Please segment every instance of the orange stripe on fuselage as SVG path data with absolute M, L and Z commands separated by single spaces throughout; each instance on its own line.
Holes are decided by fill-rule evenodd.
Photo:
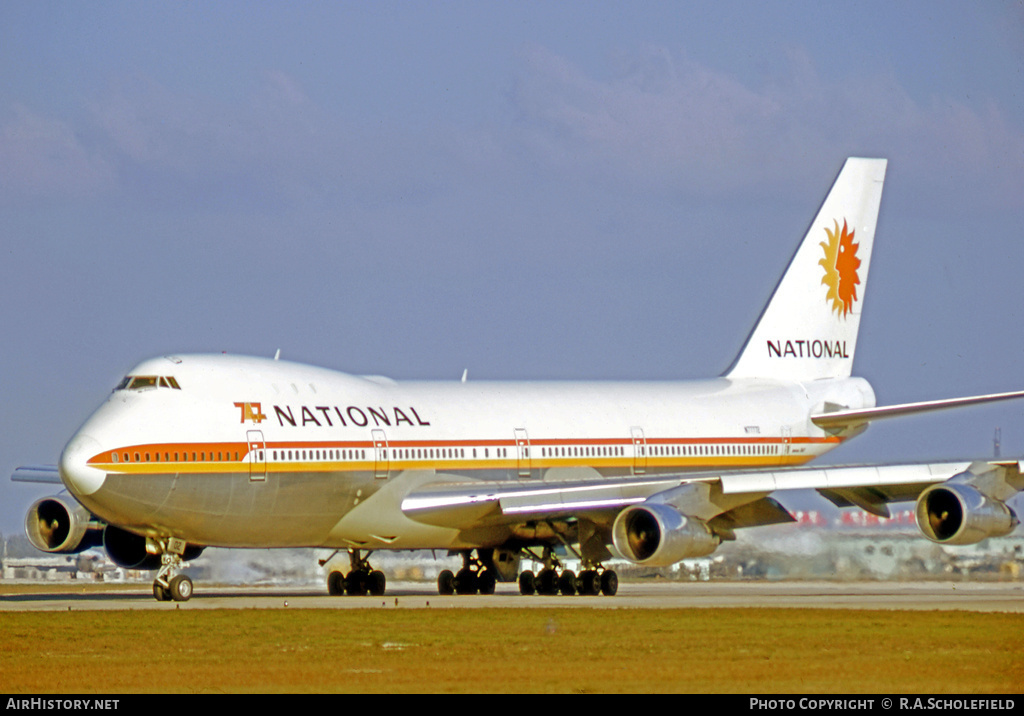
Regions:
M 265 443 L 265 460 L 268 471 L 364 471 L 385 466 L 390 470 L 429 469 L 513 469 L 528 464 L 533 470 L 557 467 L 634 468 L 640 462 L 648 469 L 668 470 L 672 469 L 693 470 L 721 467 L 744 468 L 803 464 L 817 455 L 786 454 L 782 452 L 786 445 L 833 445 L 842 442 L 838 437 L 795 437 L 787 439 L 758 437 L 754 438 L 648 438 L 636 447 L 630 438 L 537 439 L 529 441 L 526 450 L 534 449 L 520 460 L 516 441 L 511 439 L 467 440 L 414 440 L 388 441 L 386 446 L 375 447 L 374 441 L 282 441 Z M 97 454 L 88 461 L 91 466 L 111 472 L 148 474 L 167 472 L 165 466 L 172 465 L 178 473 L 243 472 L 249 469 L 249 442 L 223 443 L 157 443 L 128 446 Z M 595 454 L 606 451 L 618 452 L 640 447 L 643 454 Z M 485 449 L 486 456 L 465 454 L 466 450 Z M 752 454 L 755 448 L 764 448 L 764 454 Z M 680 452 L 685 454 L 661 454 L 664 451 Z M 357 455 L 348 456 L 352 450 L 362 451 Z M 384 451 L 377 461 L 376 450 Z

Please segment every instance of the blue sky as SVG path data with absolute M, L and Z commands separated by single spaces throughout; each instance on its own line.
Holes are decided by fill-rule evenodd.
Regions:
M 9 1 L 0 12 L 0 475 L 26 463 L 54 463 L 65 441 L 132 365 L 153 355 L 204 350 L 282 356 L 354 372 L 405 378 L 491 378 L 670 379 L 716 375 L 731 363 L 845 156 L 886 156 L 890 161 L 856 367 L 872 383 L 881 404 L 1024 388 L 1024 301 L 1019 290 L 1024 240 L 1024 5 L 1019 2 L 785 2 L 61 3 Z M 835 462 L 988 456 L 994 427 L 1002 427 L 1004 454 L 1024 455 L 1024 405 L 1018 403 L 879 424 L 832 455 Z M 39 489 L 0 480 L 0 532 L 20 532 L 23 513 Z

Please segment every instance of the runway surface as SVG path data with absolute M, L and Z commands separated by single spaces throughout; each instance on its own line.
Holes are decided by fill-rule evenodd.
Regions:
M 751 607 L 782 608 L 916 610 L 951 610 L 989 612 L 1024 612 L 1024 583 L 1012 582 L 693 582 L 622 582 L 617 596 L 528 597 L 519 595 L 515 584 L 499 584 L 495 596 L 439 596 L 433 583 L 389 581 L 384 597 L 327 597 L 325 587 L 261 587 L 197 585 L 192 600 L 183 603 L 155 601 L 149 585 L 110 586 L 98 592 L 94 586 L 67 585 L 66 589 L 48 585 L 35 590 L 29 585 L 21 586 L 22 593 L 0 595 L 0 611 L 148 610 L 171 609 L 309 609 L 428 608 L 579 608 L 590 609 Z

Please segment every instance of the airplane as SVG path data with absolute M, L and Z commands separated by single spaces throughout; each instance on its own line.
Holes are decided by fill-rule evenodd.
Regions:
M 888 517 L 888 503 L 914 500 L 917 523 L 925 538 L 958 546 L 1013 532 L 1019 519 L 1005 502 L 1024 487 L 1019 460 L 812 468 L 805 465 L 859 434 L 873 421 L 1024 396 L 1023 391 L 878 407 L 870 383 L 852 374 L 855 351 L 887 160 L 851 157 L 845 163 L 733 365 L 716 379 L 672 382 L 526 382 L 390 380 L 274 359 L 225 355 L 170 355 L 146 360 L 133 368 L 68 442 L 56 465 L 17 468 L 11 479 L 62 484 L 67 492 L 38 500 L 29 508 L 25 527 L 32 544 L 47 552 L 74 552 L 102 545 L 114 563 L 131 569 L 157 569 L 152 589 L 156 600 L 186 601 L 194 594 L 192 580 L 181 570 L 207 547 L 250 548 L 315 547 L 348 552 L 349 570 L 331 568 L 326 587 L 331 595 L 382 595 L 386 576 L 371 566 L 370 556 L 378 550 L 446 550 L 464 560 L 460 571 L 443 570 L 438 579 L 439 594 L 493 594 L 497 582 L 518 582 L 520 593 L 615 595 L 619 577 L 604 564 L 615 557 L 640 565 L 663 566 L 709 554 L 743 528 L 794 521 L 772 494 L 790 489 L 813 489 L 834 504 Z M 580 560 L 578 576 L 561 562 L 562 547 Z M 524 556 L 544 565 L 537 573 L 519 570 Z

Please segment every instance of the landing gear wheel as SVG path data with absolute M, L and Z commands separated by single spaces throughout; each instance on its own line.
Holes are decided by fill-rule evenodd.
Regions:
M 477 590 L 477 575 L 467 567 L 460 570 L 455 577 L 455 590 L 458 594 L 463 595 L 474 594 Z
M 558 590 L 565 596 L 573 596 L 577 594 L 576 581 L 576 575 L 570 570 L 564 570 L 558 579 Z
M 520 594 L 528 596 L 534 595 L 537 591 L 535 574 L 532 571 L 528 570 L 521 573 L 518 580 Z
M 557 572 L 551 568 L 545 568 L 536 576 L 536 590 L 538 594 L 548 596 L 556 595 L 558 592 L 558 579 Z
M 328 577 L 327 584 L 329 595 L 334 596 L 340 596 L 345 594 L 345 581 L 344 574 L 339 571 L 332 571 Z
M 170 597 L 175 601 L 182 602 L 188 601 L 192 595 L 193 591 L 193 584 L 191 579 L 186 575 L 178 575 L 171 579 L 169 586 Z
M 477 587 L 481 595 L 493 595 L 496 587 L 496 578 L 493 571 L 489 568 L 477 573 Z
M 438 577 L 438 591 L 440 595 L 453 595 L 455 592 L 455 578 L 453 573 L 449 570 L 443 570 Z
M 601 594 L 601 582 L 599 574 L 594 570 L 587 570 L 579 575 L 579 593 L 582 595 L 595 596 Z
M 369 573 L 367 580 L 367 587 L 371 595 L 376 596 L 380 596 L 384 595 L 386 587 L 386 578 L 383 572 L 376 570 Z
M 157 601 L 170 601 L 172 598 L 169 590 L 161 585 L 157 582 L 154 582 L 153 587 L 153 595 Z
M 617 593 L 618 583 L 617 574 L 611 570 L 605 570 L 601 576 L 601 592 L 607 596 L 613 596 Z
M 353 570 L 345 579 L 345 592 L 350 596 L 365 596 L 367 592 L 368 573 L 363 570 Z

